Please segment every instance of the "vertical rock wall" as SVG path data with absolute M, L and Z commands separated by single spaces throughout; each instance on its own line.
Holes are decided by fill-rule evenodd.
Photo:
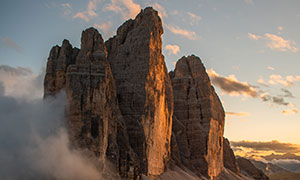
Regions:
M 116 82 L 118 98 L 121 112 L 124 118 L 131 146 L 140 159 L 142 166 L 142 172 L 150 176 L 155 176 L 164 172 L 166 163 L 170 157 L 170 148 L 173 107 L 173 102 L 171 82 L 168 74 L 162 53 L 162 47 L 161 36 L 163 32 L 161 21 L 156 11 L 151 8 L 146 8 L 133 20 L 129 20 L 118 28 L 117 35 L 106 42 L 109 56 L 108 57 Z
M 223 169 L 223 142 L 224 116 L 224 111 L 220 101 L 213 88 L 211 85 L 209 78 L 201 61 L 198 57 L 191 55 L 193 56 L 183 57 L 177 62 L 175 70 L 170 74 L 172 81 L 174 96 L 174 115 L 176 118 L 173 123 L 173 131 L 178 145 L 180 157 L 183 165 L 190 169 L 199 176 L 204 176 L 213 178 L 219 175 Z

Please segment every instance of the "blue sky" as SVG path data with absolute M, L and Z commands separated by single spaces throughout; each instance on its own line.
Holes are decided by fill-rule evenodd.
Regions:
M 275 140 L 300 144 L 300 120 L 298 111 L 300 92 L 300 35 L 300 1 L 296 0 L 190 0 L 183 1 L 179 0 L 90 0 L 76 1 L 72 0 L 9 0 L 1 3 L 0 10 L 0 65 L 8 65 L 12 67 L 27 67 L 37 74 L 44 68 L 51 47 L 61 43 L 63 39 L 68 39 L 73 46 L 80 47 L 80 39 L 81 31 L 92 26 L 96 27 L 106 40 L 114 34 L 117 28 L 128 18 L 134 18 L 141 8 L 152 6 L 159 11 L 164 23 L 163 50 L 168 69 L 172 70 L 176 61 L 182 56 L 194 54 L 200 57 L 205 65 L 227 112 L 225 132 L 225 136 L 232 140 L 268 141 Z

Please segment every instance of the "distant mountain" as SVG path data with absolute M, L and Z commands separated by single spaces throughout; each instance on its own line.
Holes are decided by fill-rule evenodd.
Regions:
M 251 159 L 250 161 L 258 168 L 264 172 L 264 173 L 268 175 L 276 173 L 285 173 L 289 172 L 289 171 L 283 168 L 271 163 L 266 163 L 259 161 L 258 161 Z
M 263 156 L 262 157 L 268 161 L 271 161 L 275 159 L 281 160 L 279 159 L 290 159 L 299 160 L 300 162 L 300 156 L 296 156 L 298 155 L 291 153 L 287 153 L 282 155 L 278 155 L 273 153 L 271 155 Z

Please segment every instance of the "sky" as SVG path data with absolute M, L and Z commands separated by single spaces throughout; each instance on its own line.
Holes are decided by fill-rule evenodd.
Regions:
M 262 145 L 277 144 L 290 148 L 295 147 L 300 151 L 300 116 L 298 111 L 300 107 L 300 57 L 300 0 L 184 0 L 89 0 L 76 1 L 72 0 L 9 0 L 1 3 L 0 10 L 0 80 L 3 84 L 5 94 L 29 99 L 42 97 L 43 88 L 42 84 L 43 72 L 51 47 L 57 44 L 61 45 L 62 39 L 68 39 L 73 46 L 80 47 L 80 37 L 82 30 L 92 26 L 98 29 L 105 40 L 114 35 L 118 27 L 126 20 L 134 17 L 139 13 L 141 8 L 151 6 L 158 10 L 163 22 L 164 32 L 163 37 L 163 52 L 169 72 L 174 69 L 175 62 L 182 57 L 192 54 L 200 57 L 203 62 L 226 111 L 225 136 L 239 147 L 249 148 L 249 144 L 261 143 Z M 280 153 L 283 151 L 274 151 Z

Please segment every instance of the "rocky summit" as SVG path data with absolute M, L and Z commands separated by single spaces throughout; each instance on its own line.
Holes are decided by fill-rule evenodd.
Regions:
M 64 40 L 61 46 L 54 46 L 51 50 L 49 55 L 44 83 L 44 98 L 51 98 L 63 90 L 67 96 L 68 106 L 65 111 L 66 121 L 70 139 L 73 147 L 83 150 L 87 155 L 99 162 L 99 171 L 105 168 L 105 161 L 111 162 L 117 173 L 113 176 L 117 179 L 177 179 L 243 179 L 228 141 L 223 139 L 225 113 L 221 103 L 211 84 L 202 61 L 194 55 L 181 58 L 177 63 L 174 71 L 168 73 L 162 52 L 162 38 L 163 30 L 162 23 L 157 11 L 151 8 L 146 8 L 139 13 L 134 20 L 130 19 L 118 28 L 116 35 L 105 42 L 99 32 L 94 28 L 87 29 L 82 32 L 80 49 L 73 47 L 68 40 Z

